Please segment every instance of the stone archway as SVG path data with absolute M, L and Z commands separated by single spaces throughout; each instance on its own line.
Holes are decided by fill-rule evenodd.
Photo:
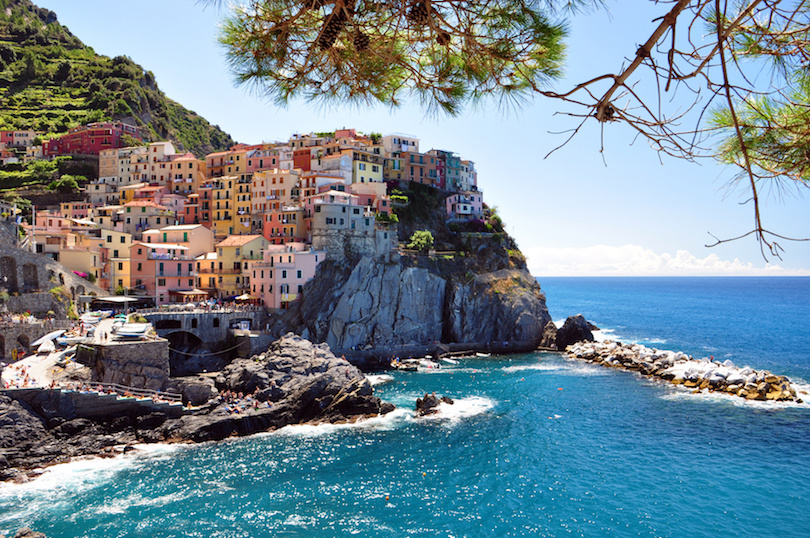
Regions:
M 85 293 L 85 289 L 83 285 L 78 285 L 76 288 L 76 293 L 79 295 L 84 295 Z
M 23 267 L 23 290 L 26 292 L 38 291 L 39 287 L 38 272 L 37 266 L 32 263 L 26 263 Z
M 30 338 L 26 334 L 22 334 L 17 337 L 17 344 L 24 349 L 26 354 L 30 354 Z
M 164 336 L 169 342 L 170 375 L 173 377 L 194 375 L 205 372 L 212 372 L 220 370 L 231 361 L 222 354 L 211 352 L 208 347 L 199 337 L 188 331 L 174 331 Z
M 0 275 L 2 275 L 2 282 L 0 282 L 0 286 L 4 287 L 11 293 L 19 292 L 17 280 L 17 263 L 15 258 L 9 256 L 5 256 L 0 259 Z

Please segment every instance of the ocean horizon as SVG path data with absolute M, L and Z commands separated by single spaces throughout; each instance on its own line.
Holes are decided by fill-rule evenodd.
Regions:
M 807 535 L 810 523 L 806 485 L 810 479 L 810 403 L 754 402 L 723 394 L 697 393 L 631 372 L 601 367 L 550 352 L 460 360 L 460 364 L 423 372 L 386 372 L 374 389 L 382 399 L 398 405 L 392 414 L 353 425 L 290 426 L 275 432 L 199 445 L 153 445 L 119 458 L 83 460 L 45 470 L 41 477 L 27 484 L 0 484 L 0 533 L 11 534 L 22 525 L 55 537 L 150 536 L 332 536 L 365 533 L 390 536 L 694 536 Z M 580 313 L 600 328 L 599 337 L 709 357 L 789 376 L 803 390 L 810 389 L 810 346 L 806 328 L 810 322 L 810 277 L 539 277 L 553 320 Z M 454 399 L 433 418 L 415 418 L 413 409 L 416 398 L 431 392 Z

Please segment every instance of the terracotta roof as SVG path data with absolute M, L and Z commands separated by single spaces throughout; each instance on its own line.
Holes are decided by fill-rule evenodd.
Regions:
M 218 247 L 241 246 L 250 242 L 258 238 L 263 237 L 260 235 L 231 235 L 216 245 Z

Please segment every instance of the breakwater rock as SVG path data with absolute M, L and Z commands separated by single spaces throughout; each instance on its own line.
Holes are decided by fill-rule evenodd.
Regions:
M 802 403 L 795 388 L 787 378 L 767 371 L 735 366 L 731 360 L 717 362 L 707 358 L 695 359 L 683 353 L 649 348 L 639 344 L 629 344 L 607 341 L 605 342 L 580 342 L 567 347 L 566 352 L 567 356 L 607 366 L 637 371 L 641 374 L 654 377 L 700 391 L 705 390 L 727 393 L 751 400 L 794 401 Z

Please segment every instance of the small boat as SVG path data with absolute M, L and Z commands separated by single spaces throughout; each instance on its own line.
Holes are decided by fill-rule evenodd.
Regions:
M 65 330 L 58 330 L 49 333 L 36 340 L 29 345 L 32 347 L 37 347 L 43 344 L 43 343 L 55 340 L 66 332 Z
M 145 339 L 152 327 L 151 323 L 125 323 L 117 329 L 116 334 L 115 332 L 116 339 Z
M 55 343 L 51 340 L 46 340 L 45 342 L 41 343 L 37 349 L 37 354 L 49 354 L 55 350 Z
M 475 355 L 480 358 L 486 358 L 491 356 L 491 354 L 489 353 L 485 353 L 477 352 Z
M 442 358 L 441 360 L 449 364 L 458 365 L 459 363 L 459 361 L 454 359 L 448 358 Z

